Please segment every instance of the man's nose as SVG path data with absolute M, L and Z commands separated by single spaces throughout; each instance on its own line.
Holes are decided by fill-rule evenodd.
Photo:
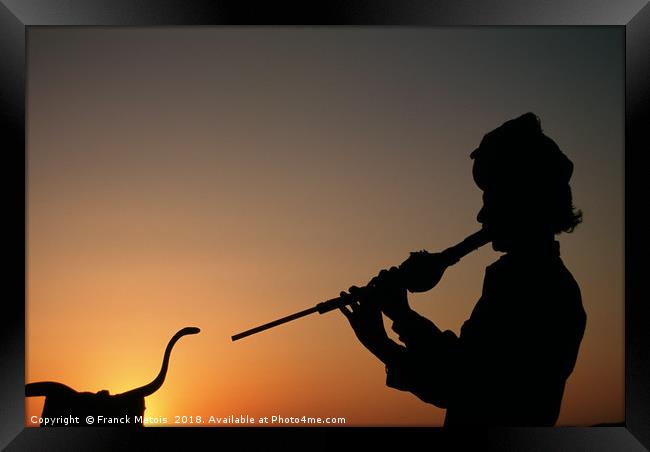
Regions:
M 486 218 L 486 210 L 484 205 L 479 211 L 476 218 L 477 222 L 481 223 L 482 224 L 485 222 Z

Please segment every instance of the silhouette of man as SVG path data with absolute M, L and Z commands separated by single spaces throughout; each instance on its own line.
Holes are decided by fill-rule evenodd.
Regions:
M 573 370 L 586 323 L 579 286 L 562 262 L 555 234 L 572 231 L 581 221 L 581 212 L 574 210 L 569 182 L 574 166 L 551 138 L 543 134 L 539 120 L 533 113 L 527 113 L 506 123 L 484 136 L 479 148 L 472 152 L 474 180 L 483 192 L 483 205 L 476 219 L 491 236 L 493 250 L 506 253 L 486 269 L 482 294 L 458 337 L 451 331 L 441 331 L 434 323 L 418 314 L 409 307 L 406 290 L 400 285 L 396 268 L 384 270 L 370 282 L 375 290 L 363 291 L 353 287 L 340 295 L 356 299 L 350 308 L 341 308 L 362 344 L 386 365 L 388 387 L 411 392 L 424 401 L 447 410 L 444 425 L 553 426 L 558 418 L 566 380 Z M 391 341 L 383 327 L 382 312 L 393 321 L 392 327 L 404 345 Z

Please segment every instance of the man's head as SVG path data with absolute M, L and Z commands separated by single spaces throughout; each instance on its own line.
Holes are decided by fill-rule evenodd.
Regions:
M 474 180 L 483 191 L 483 206 L 476 219 L 491 232 L 493 239 L 493 249 L 501 251 L 509 251 L 514 247 L 545 237 L 550 237 L 563 231 L 571 232 L 581 220 L 581 213 L 574 210 L 569 182 L 573 171 L 573 164 L 562 152 L 552 139 L 543 134 L 539 119 L 531 112 L 509 121 L 485 135 L 479 147 L 469 156 L 474 160 L 473 171 Z

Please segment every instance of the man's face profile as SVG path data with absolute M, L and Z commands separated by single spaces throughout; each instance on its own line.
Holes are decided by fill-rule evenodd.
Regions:
M 482 224 L 483 228 L 490 233 L 492 240 L 492 246 L 495 251 L 507 252 L 511 250 L 512 244 L 518 242 L 525 231 L 527 222 L 525 218 L 529 215 L 521 202 L 516 200 L 515 192 L 509 193 L 494 189 L 484 191 L 483 196 L 483 205 L 477 215 L 477 221 Z

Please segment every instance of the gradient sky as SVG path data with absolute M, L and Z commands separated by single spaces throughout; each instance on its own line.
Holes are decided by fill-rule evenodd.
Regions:
M 478 229 L 476 218 L 482 194 L 472 181 L 469 154 L 489 130 L 530 110 L 540 116 L 543 128 L 576 164 L 572 183 L 575 205 L 584 211 L 584 223 L 572 234 L 560 235 L 563 260 L 581 286 L 588 323 L 575 371 L 568 380 L 559 425 L 586 425 L 624 420 L 623 215 L 624 36 L 621 28 L 403 28 L 399 27 L 241 28 L 31 28 L 28 34 L 28 210 L 27 381 L 58 380 L 80 390 L 122 392 L 150 381 L 157 374 L 166 342 L 180 327 L 199 326 L 202 333 L 181 339 L 174 350 L 166 383 L 146 400 L 148 416 L 344 416 L 349 425 L 441 425 L 445 411 L 385 386 L 384 366 L 359 344 L 340 312 L 308 317 L 233 343 L 229 336 L 332 297 L 353 284 L 363 284 L 380 269 L 401 263 L 413 249 L 442 250 Z M 444 328 L 458 332 L 480 295 L 484 268 L 500 255 L 486 246 L 450 269 L 436 289 L 410 298 L 412 307 Z M 43 397 L 27 402 L 27 416 L 41 413 Z

